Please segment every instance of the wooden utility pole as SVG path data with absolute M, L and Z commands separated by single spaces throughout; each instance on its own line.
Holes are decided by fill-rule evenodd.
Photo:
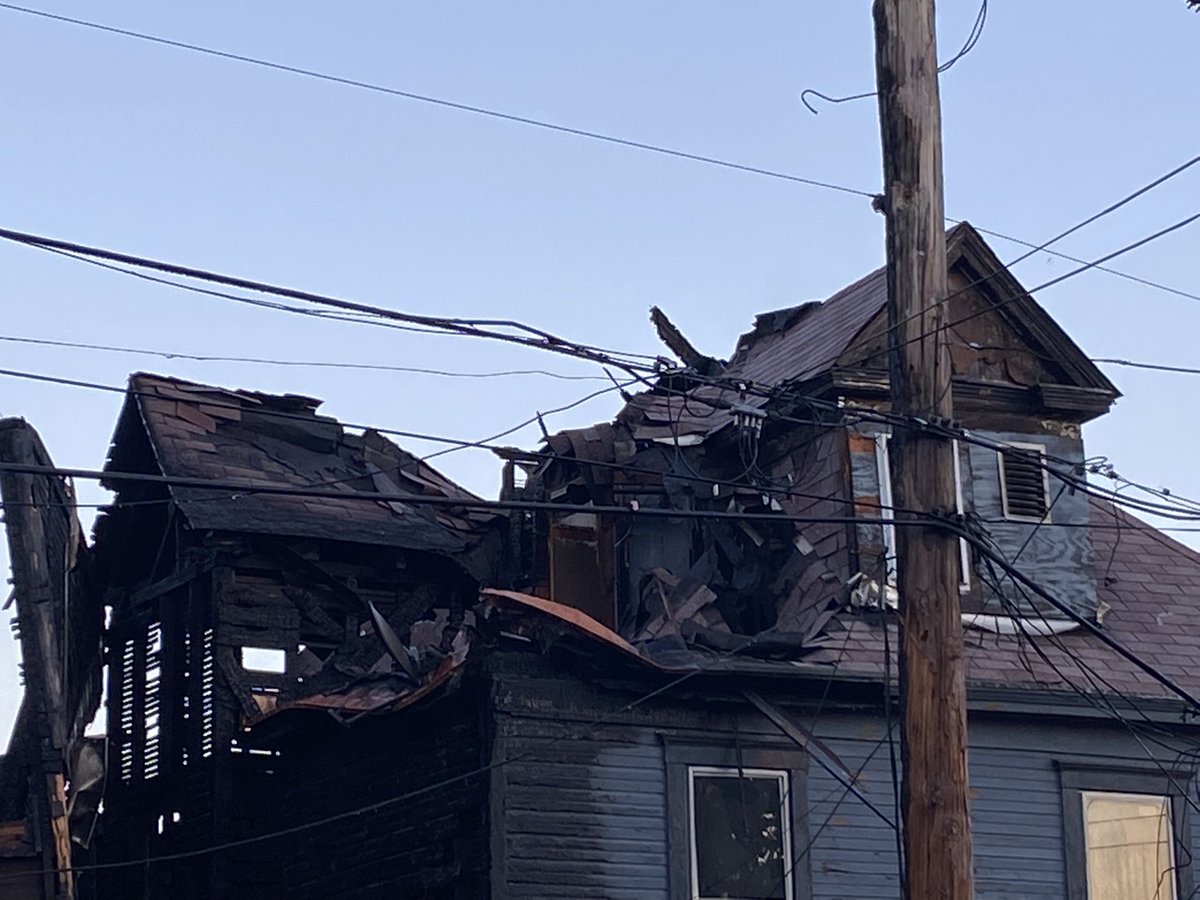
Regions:
M 942 328 L 946 320 L 947 271 L 934 0 L 874 0 L 877 80 L 884 162 L 891 390 L 894 412 L 907 418 L 952 420 L 951 363 Z M 942 526 L 914 526 L 897 528 L 902 734 L 904 846 L 909 900 L 969 900 L 972 896 L 972 856 L 967 797 L 966 746 L 966 700 L 959 594 L 960 575 L 957 537 Z M 898 509 L 948 514 L 956 512 L 953 445 L 949 439 L 904 426 L 896 428 L 889 443 L 894 503 Z

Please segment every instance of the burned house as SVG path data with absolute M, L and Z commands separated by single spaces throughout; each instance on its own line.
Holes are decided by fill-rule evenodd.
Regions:
M 885 276 L 880 270 L 823 301 L 760 316 L 726 361 L 702 354 L 659 312 L 655 324 L 680 366 L 662 370 L 654 388 L 628 398 L 614 421 L 552 435 L 537 449 L 504 449 L 504 504 L 485 504 L 373 430 L 359 433 L 319 414 L 316 400 L 219 389 L 146 374 L 132 377 L 106 469 L 115 498 L 88 544 L 72 534 L 69 486 L 36 470 L 2 473 L 22 641 L 39 633 L 37 614 L 69 609 L 84 630 L 49 618 L 43 632 L 62 642 L 37 659 L 73 661 L 57 689 L 26 662 L 26 710 L 0 772 L 0 879 L 12 851 L 34 897 L 316 897 L 897 898 L 896 641 L 889 451 Z M 1122 896 L 1188 897 L 1193 887 L 1196 730 L 1177 697 L 1075 620 L 1089 621 L 1191 693 L 1200 693 L 1200 555 L 1084 490 L 1082 425 L 1107 411 L 1118 392 L 1001 265 L 977 233 L 963 225 L 948 234 L 957 448 L 957 484 L 963 518 L 1056 601 L 1000 576 L 964 541 L 961 567 L 970 710 L 970 768 L 977 894 L 980 898 Z M 99 665 L 107 667 L 102 814 L 94 815 L 95 778 L 75 776 L 74 751 L 99 697 Z M 17 559 L 55 558 L 50 595 Z M 14 513 L 43 505 L 54 535 Z M 1094 884 L 1124 884 L 1124 894 L 1098 894 Z M 70 845 L 54 843 L 65 811 Z

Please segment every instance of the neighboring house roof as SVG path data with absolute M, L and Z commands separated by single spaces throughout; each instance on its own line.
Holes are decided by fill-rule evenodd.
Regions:
M 351 435 L 334 419 L 317 414 L 319 399 L 231 390 L 142 373 L 131 376 L 126 404 L 117 427 L 106 471 L 127 471 L 138 465 L 138 432 L 148 436 L 155 466 L 163 475 L 301 488 L 307 487 L 478 500 L 478 498 L 373 430 Z M 470 547 L 499 515 L 490 511 L 428 506 L 382 500 L 375 502 L 244 492 L 232 499 L 229 491 L 172 486 L 169 491 L 186 521 L 194 529 L 319 538 L 457 555 Z
M 1095 573 L 1101 601 L 1110 607 L 1101 624 L 1106 633 L 1194 696 L 1200 696 L 1200 554 L 1106 501 L 1092 501 L 1090 514 Z M 1007 636 L 970 628 L 966 630 L 967 681 L 976 685 L 1073 690 L 1067 680 L 1090 691 L 1144 698 L 1179 698 L 1086 630 L 1077 630 L 1054 637 Z M 877 611 L 841 615 L 830 625 L 830 644 L 811 659 L 836 664 L 841 672 L 883 676 L 884 642 Z M 897 646 L 894 625 L 890 636 L 893 655 Z

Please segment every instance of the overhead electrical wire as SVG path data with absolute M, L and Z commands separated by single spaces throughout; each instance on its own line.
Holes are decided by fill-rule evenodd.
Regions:
M 644 507 L 639 504 L 620 505 L 573 504 L 542 501 L 500 500 L 328 488 L 223 479 L 214 479 L 0 462 L 0 472 L 46 476 L 113 483 L 150 484 L 187 489 L 232 492 L 238 495 L 282 496 L 383 503 L 392 502 L 424 507 L 497 511 L 538 511 L 656 518 L 808 523 L 813 524 L 880 524 L 885 520 L 850 516 L 807 516 L 778 513 L 733 512 L 715 510 Z M 930 514 L 927 518 L 888 520 L 889 524 L 921 526 L 933 524 L 949 525 Z
M 727 512 L 718 511 L 642 508 L 636 505 L 607 507 L 590 504 L 566 504 L 530 501 L 490 501 L 363 491 L 316 489 L 201 478 L 154 475 L 7 463 L 0 463 L 0 471 L 101 481 L 158 484 L 187 488 L 252 492 L 256 494 L 295 496 L 376 502 L 400 502 L 419 506 L 527 511 L 579 512 L 618 516 L 665 517 L 675 519 L 725 519 L 748 522 L 756 521 L 837 524 L 883 524 L 885 519 L 848 516 L 796 516 L 780 513 Z M 1184 701 L 1191 710 L 1200 713 L 1200 700 L 1130 650 L 1094 623 L 1063 602 L 1016 568 L 969 530 L 959 528 L 950 521 L 931 514 L 911 517 L 899 516 L 885 521 L 899 527 L 941 527 L 965 539 L 974 546 L 977 554 L 989 560 L 1016 581 L 1041 598 Z
M 965 42 L 957 53 L 936 68 L 939 75 L 949 70 L 959 61 L 973 50 L 981 37 L 985 26 L 988 12 L 988 0 L 982 0 L 977 16 Z M 803 91 L 800 95 L 800 100 L 812 114 L 817 115 L 818 111 L 806 98 L 811 95 L 831 104 L 840 104 L 878 96 L 878 91 L 869 91 L 847 96 L 833 97 L 810 88 Z
M 8 229 L 0 229 L 0 238 L 23 245 L 122 266 L 133 266 L 197 280 L 291 299 L 344 312 L 364 313 L 382 320 L 462 336 L 484 338 L 536 348 L 625 370 L 633 367 L 652 372 L 654 367 L 638 360 L 655 360 L 654 356 L 625 353 L 573 342 L 515 320 L 504 319 L 445 317 L 410 313 L 191 267 Z M 221 294 L 228 299 L 249 303 L 252 298 Z M 518 333 L 495 331 L 488 328 L 506 328 Z M 177 282 L 167 281 L 173 286 L 180 287 Z
M 1092 358 L 1093 363 L 1166 372 L 1184 374 L 1200 374 L 1200 368 L 1132 361 L 1118 358 Z
M 868 191 L 784 172 L 694 153 L 537 119 L 393 88 L 181 41 L 0 1 L 0 9 L 193 52 L 327 81 L 410 100 L 624 147 L 758 175 L 875 200 L 879 191 Z M 1099 270 L 1168 293 L 1200 301 L 1200 294 L 1189 292 L 1103 266 L 1095 266 Z M 1037 247 L 1033 243 L 1001 232 L 976 226 L 981 233 L 1027 247 Z M 984 23 L 978 21 L 964 48 L 949 62 L 950 66 L 973 48 Z M 1057 251 L 1045 250 L 1047 254 L 1079 264 L 1084 260 Z M 946 222 L 959 225 L 962 220 L 947 217 Z M 980 12 L 986 17 L 986 1 Z
M 326 368 L 342 370 L 360 370 L 404 373 L 467 379 L 484 379 L 525 376 L 542 376 L 563 381 L 603 381 L 608 379 L 599 375 L 574 375 L 539 369 L 521 369 L 484 372 L 468 372 L 431 368 L 386 364 L 361 363 L 342 361 L 301 360 L 205 354 L 198 354 L 180 351 L 171 351 L 9 335 L 0 335 L 0 342 L 158 357 L 167 360 L 256 364 L 280 367 Z
M 940 428 L 946 435 L 997 452 L 1013 453 L 1046 470 L 1057 478 L 1070 481 L 1073 488 L 1099 499 L 1134 508 L 1150 515 L 1173 516 L 1183 520 L 1200 521 L 1200 510 L 1139 501 L 1073 477 L 1070 473 L 1083 463 L 1050 455 L 1032 454 L 964 429 Z M 157 393 L 93 382 L 0 368 L 0 377 L 10 377 L 138 397 L 161 399 Z M 447 444 L 457 448 L 473 448 L 493 451 L 511 449 L 484 441 L 473 441 L 352 422 L 339 422 L 342 427 L 358 430 L 372 430 L 382 434 L 427 442 Z M 698 473 L 676 471 L 672 477 L 715 485 L 754 488 L 775 496 L 819 500 L 838 499 L 830 495 L 817 495 L 782 486 L 745 485 L 737 480 L 702 476 Z M 524 456 L 545 461 L 558 460 L 569 463 L 658 476 L 664 473 L 631 464 L 612 461 L 583 460 L 576 457 L 537 451 L 521 451 Z M 876 414 L 878 421 L 896 427 L 932 427 L 927 423 L 917 423 L 869 409 L 843 406 L 840 410 L 856 415 Z M 771 420 L 807 426 L 846 425 L 845 419 L 837 423 L 803 419 L 769 410 L 766 417 Z M 311 421 L 311 415 L 265 409 L 257 411 L 260 415 L 285 420 Z M 215 407 L 241 411 L 241 404 L 207 396 L 204 403 Z M 545 411 L 540 415 L 548 415 L 568 409 L 596 396 L 590 394 L 570 404 Z M 1144 490 L 1152 489 L 1111 473 L 1122 483 Z M 763 395 L 788 399 L 787 392 L 771 392 Z M 525 427 L 537 420 L 534 416 L 516 427 Z M 1071 527 L 1073 523 L 1047 523 L 1055 527 Z M 619 387 L 614 386 L 595 393 L 616 391 Z M 102 508 L 120 504 L 95 504 Z M 837 404 L 829 403 L 830 409 L 838 409 Z M 1152 535 L 1159 529 L 1146 528 Z
M 145 33 L 7 3 L 0 3 L 0 8 L 157 44 L 365 90 L 408 100 L 619 146 L 753 174 L 761 175 L 825 189 L 870 198 L 872 193 L 831 183 L 644 142 L 559 124 L 544 120 L 390 87 L 379 84 L 331 74 Z
M 1061 232 L 1044 242 L 1032 247 L 1023 254 L 1004 264 L 999 269 L 981 276 L 939 298 L 927 308 L 888 325 L 882 335 L 894 334 L 904 324 L 926 314 L 929 309 L 947 305 L 954 299 L 1008 272 L 1014 266 L 1118 210 L 1187 171 L 1200 162 L 1200 155 L 1196 155 L 1117 201 Z M 1081 267 L 1025 292 L 1031 295 L 1037 291 L 1053 285 L 1088 270 L 1097 268 L 1104 262 L 1121 254 L 1114 254 L 1094 262 L 1084 262 Z M 861 341 L 851 345 L 845 352 L 849 353 L 866 342 Z M 942 326 L 949 329 L 968 318 L 964 319 Z M 873 342 L 879 339 L 879 335 L 872 335 L 869 341 Z M 888 352 L 893 348 L 889 342 L 886 350 L 881 352 Z M 1163 234 L 1157 234 L 1148 239 L 1152 241 Z M 1195 216 L 1184 224 L 1194 221 Z M 1132 249 L 1142 245 L 1137 243 Z M 983 311 L 997 308 L 993 306 Z

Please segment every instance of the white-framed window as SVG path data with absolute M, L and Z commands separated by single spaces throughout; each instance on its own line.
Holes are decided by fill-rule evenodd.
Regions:
M 875 435 L 876 466 L 881 508 L 879 517 L 889 521 L 894 519 L 893 509 L 894 503 L 891 477 L 889 451 L 890 433 L 883 432 Z M 882 526 L 887 572 L 888 584 L 894 586 L 896 582 L 896 562 L 897 556 L 896 525 L 886 523 Z M 964 497 L 960 447 L 958 440 L 953 440 L 953 469 L 956 499 L 956 512 L 961 516 L 964 512 Z M 970 550 L 966 539 L 959 539 L 959 555 L 960 591 L 970 591 Z
M 794 900 L 789 771 L 776 769 L 688 766 L 688 814 L 691 898 L 701 900 Z
M 1080 791 L 1088 900 L 1176 900 L 1175 860 L 1171 800 L 1169 796 L 1091 791 Z
M 1044 464 L 1045 448 L 1042 444 L 1010 442 L 1006 446 L 1020 452 L 996 451 L 999 474 L 1003 515 L 1008 520 L 1038 523 L 1046 519 L 1049 513 L 1049 473 Z

